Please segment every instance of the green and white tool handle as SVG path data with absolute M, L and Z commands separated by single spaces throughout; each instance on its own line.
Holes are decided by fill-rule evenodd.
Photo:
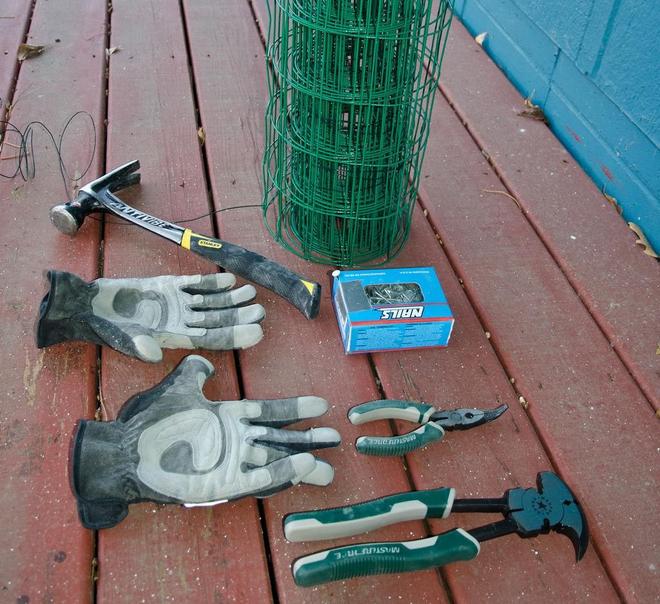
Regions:
M 447 518 L 451 512 L 455 496 L 455 489 L 443 487 L 421 491 L 396 494 L 350 506 L 322 510 L 293 513 L 286 516 L 284 520 L 284 532 L 287 540 L 297 542 L 339 538 L 360 534 L 396 523 L 427 518 Z
M 390 399 L 383 399 L 363 403 L 355 406 L 349 409 L 348 416 L 349 421 L 355 425 L 360 425 L 365 423 L 382 419 L 399 419 L 417 423 L 425 423 L 431 420 L 431 417 L 436 411 L 435 407 L 426 403 L 422 403 Z
M 357 451 L 364 454 L 378 456 L 401 456 L 426 446 L 431 443 L 436 442 L 442 439 L 445 433 L 444 429 L 438 424 L 434 422 L 430 422 L 404 435 L 382 437 L 368 436 L 359 437 L 355 443 Z
M 378 456 L 401 456 L 442 439 L 445 433 L 443 427 L 430 419 L 436 411 L 434 406 L 423 403 L 386 399 L 368 402 L 354 407 L 349 410 L 348 417 L 350 422 L 357 425 L 381 419 L 397 419 L 424 424 L 420 427 L 403 435 L 383 437 L 366 436 L 360 437 L 356 440 L 355 446 L 360 453 Z
M 355 577 L 391 573 L 399 573 L 427 569 L 444 565 L 452 562 L 472 560 L 479 554 L 480 548 L 479 542 L 465 530 L 458 528 L 439 535 L 423 539 L 404 542 L 378 542 L 340 547 L 326 550 L 302 557 L 295 561 L 292 568 L 294 580 L 298 586 L 308 587 L 332 581 L 348 579 Z

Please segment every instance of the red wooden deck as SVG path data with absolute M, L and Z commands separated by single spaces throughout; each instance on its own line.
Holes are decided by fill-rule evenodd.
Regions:
M 140 276 L 211 271 L 214 267 L 171 245 L 112 221 L 89 221 L 74 240 L 61 235 L 49 224 L 48 209 L 65 195 L 51 143 L 36 139 L 37 175 L 30 181 L 0 179 L 0 196 L 7 215 L 0 225 L 1 314 L 4 340 L 0 355 L 5 395 L 1 413 L 0 602 L 280 601 L 285 602 L 568 602 L 656 602 L 659 594 L 658 411 L 660 400 L 660 267 L 637 247 L 624 222 L 543 124 L 520 116 L 523 100 L 456 21 L 446 56 L 411 239 L 394 265 L 435 265 L 458 322 L 448 349 L 345 357 L 326 287 L 319 319 L 307 321 L 267 290 L 258 293 L 267 310 L 264 341 L 248 352 L 205 354 L 218 369 L 206 393 L 217 399 L 313 394 L 328 398 L 332 408 L 323 423 L 341 431 L 343 446 L 321 455 L 336 466 L 336 482 L 324 489 L 301 485 L 267 500 L 188 510 L 172 506 L 135 505 L 119 527 L 95 533 L 81 528 L 67 481 L 69 437 L 77 418 L 93 417 L 99 405 L 109 420 L 132 393 L 149 387 L 171 370 L 184 352 L 167 352 L 163 363 L 151 366 L 83 343 L 36 350 L 32 331 L 47 268 L 68 269 L 90 279 L 96 276 Z M 264 37 L 266 10 L 261 2 L 78 0 L 63 2 L 7 0 L 0 7 L 0 96 L 17 126 L 40 119 L 57 132 L 75 110 L 89 111 L 97 123 L 98 150 L 88 179 L 129 160 L 140 158 L 143 183 L 126 201 L 171 221 L 191 218 L 215 209 L 259 203 L 265 91 Z M 575 564 L 571 544 L 560 534 L 525 541 L 513 536 L 485 544 L 478 560 L 424 572 L 357 579 L 306 589 L 294 586 L 289 567 L 295 556 L 317 550 L 319 545 L 286 543 L 280 521 L 287 512 L 355 502 L 403 490 L 455 485 L 459 496 L 499 496 L 509 487 L 531 484 L 542 469 L 558 471 L 581 499 L 590 523 L 592 544 L 583 562 Z M 454 406 L 508 404 L 511 411 L 489 427 L 448 436 L 444 442 L 400 460 L 356 456 L 352 444 L 359 431 L 345 420 L 347 407 L 383 395 Z M 310 265 L 281 250 L 265 233 L 259 209 L 246 206 L 195 222 L 196 231 L 219 234 L 327 284 L 327 267 Z M 377 533 L 379 539 L 405 539 L 488 518 L 465 518 L 399 525 Z M 65 149 L 69 173 L 84 169 L 91 150 L 88 134 L 75 129 Z M 18 43 L 46 44 L 46 52 L 19 65 L 14 58 Z M 383 421 L 369 430 L 386 434 L 392 427 Z M 207 137 L 202 146 L 196 132 L 201 125 Z M 2 157 L 16 153 L 6 145 Z M 13 162 L 0 161 L 4 173 Z

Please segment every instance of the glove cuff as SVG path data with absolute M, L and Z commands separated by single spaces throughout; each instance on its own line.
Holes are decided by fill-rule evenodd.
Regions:
M 139 500 L 135 483 L 131 480 L 130 461 L 122 446 L 123 427 L 117 422 L 101 422 L 81 420 L 73 437 L 70 464 L 71 486 L 77 501 L 80 520 L 86 528 L 95 529 L 109 528 L 117 524 L 127 516 L 129 503 Z
M 98 292 L 98 286 L 96 282 L 88 283 L 71 273 L 52 270 L 47 272 L 50 288 L 41 302 L 36 330 L 37 348 L 42 348 L 66 341 L 75 340 L 91 341 L 97 344 L 103 343 L 88 323 L 87 318 L 91 313 L 93 299 Z

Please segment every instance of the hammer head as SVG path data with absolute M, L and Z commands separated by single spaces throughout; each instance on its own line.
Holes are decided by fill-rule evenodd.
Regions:
M 140 174 L 135 172 L 140 168 L 139 161 L 135 160 L 121 166 L 85 185 L 80 189 L 76 199 L 68 203 L 55 205 L 50 211 L 50 219 L 59 231 L 71 235 L 75 234 L 82 225 L 86 216 L 93 212 L 104 211 L 105 205 L 105 193 L 110 192 L 115 192 L 140 182 Z
M 545 471 L 537 474 L 537 489 L 512 489 L 508 494 L 508 505 L 510 512 L 510 517 L 517 523 L 517 533 L 523 537 L 530 537 L 555 531 L 568 536 L 573 543 L 578 561 L 583 557 L 587 549 L 589 541 L 589 533 L 586 518 L 580 505 L 571 490 L 561 478 L 554 473 Z

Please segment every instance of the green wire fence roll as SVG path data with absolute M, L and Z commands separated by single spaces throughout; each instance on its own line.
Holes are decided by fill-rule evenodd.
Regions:
M 270 13 L 267 56 L 269 70 L 269 100 L 266 112 L 266 143 L 263 163 L 264 179 L 263 208 L 266 224 L 276 240 L 291 251 L 311 261 L 341 266 L 385 263 L 398 253 L 408 237 L 429 130 L 430 117 L 451 16 L 450 0 L 267 0 Z

